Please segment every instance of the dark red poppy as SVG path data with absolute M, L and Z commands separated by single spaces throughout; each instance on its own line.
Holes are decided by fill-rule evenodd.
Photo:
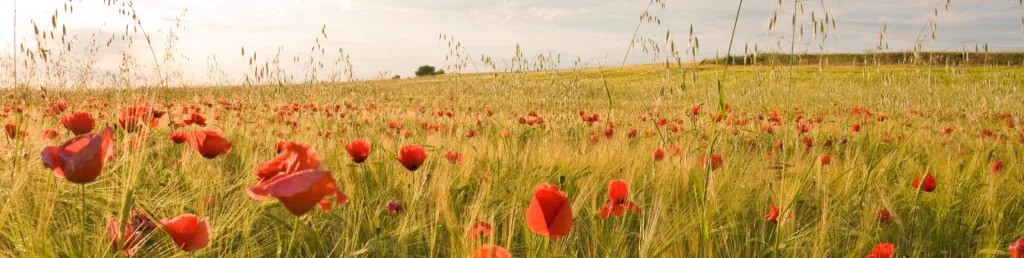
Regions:
M 915 188 L 920 188 L 922 192 L 923 191 L 928 192 L 933 192 L 936 187 L 936 182 L 934 178 L 931 173 L 928 173 L 924 180 L 923 185 L 921 182 L 921 178 L 922 177 L 918 176 L 911 185 Z
M 397 160 L 405 167 L 411 172 L 416 171 L 423 163 L 426 157 L 426 153 L 423 147 L 419 145 L 412 144 L 401 147 Z
M 386 209 L 387 207 L 388 212 L 392 214 L 396 214 L 402 212 L 404 209 L 400 201 L 396 200 L 393 200 L 388 203 Z
M 17 125 L 10 123 L 6 124 L 5 124 L 4 128 L 7 136 L 11 139 L 15 139 L 19 137 L 19 133 Z
M 528 226 L 534 233 L 553 238 L 557 238 L 567 234 L 571 231 L 572 227 L 573 215 L 567 194 L 559 190 L 556 186 L 545 183 L 536 188 L 530 205 L 527 211 L 527 222 Z
M 485 244 L 480 247 L 481 248 L 470 257 L 473 258 L 512 258 L 513 256 L 505 249 L 499 246 L 492 244 Z
M 320 157 L 309 145 L 290 141 L 278 142 L 279 155 L 275 157 L 270 161 L 259 166 L 256 170 L 257 177 L 261 182 L 266 181 L 281 174 L 286 174 L 306 170 L 316 170 L 320 169 L 321 161 Z
M 485 237 L 491 235 L 492 229 L 492 225 L 486 222 L 482 221 L 478 221 L 473 223 L 470 228 L 468 232 L 469 238 L 473 240 L 476 240 L 481 237 Z
M 119 243 L 122 244 L 120 249 L 124 254 L 129 256 L 134 255 L 148 237 L 146 234 L 156 228 L 156 225 L 145 215 L 132 210 L 129 219 L 125 225 L 121 228 L 119 221 L 115 219 L 110 220 L 108 227 L 108 236 L 111 241 L 111 245 L 116 248 Z
M 658 148 L 653 152 L 654 160 L 656 161 L 660 161 L 664 159 L 665 157 L 665 150 L 662 148 Z
M 881 243 L 874 246 L 864 258 L 890 258 L 895 252 L 895 248 L 894 244 L 890 243 Z
M 603 207 L 599 213 L 599 217 L 606 220 L 611 215 L 619 217 L 623 216 L 626 211 L 639 212 L 640 210 L 634 203 L 628 200 L 629 192 L 629 186 L 626 181 L 620 179 L 616 180 L 612 180 L 609 184 L 608 194 L 609 202 Z
M 1011 254 L 1012 258 L 1024 258 L 1024 237 L 1020 237 L 1016 242 L 1012 243 L 1009 247 L 1009 251 Z
M 58 146 L 48 146 L 42 149 L 41 153 L 42 161 L 44 166 L 53 170 L 55 176 L 65 178 L 70 182 L 82 184 L 88 183 L 93 181 L 99 176 L 106 161 L 110 159 L 114 154 L 112 137 L 112 129 L 108 127 L 103 131 L 98 134 L 91 133 L 75 137 Z
M 711 164 L 711 168 L 712 170 L 716 170 L 722 167 L 723 163 L 723 161 L 722 157 L 718 154 L 712 154 L 710 158 Z M 707 167 L 708 158 L 707 155 L 702 155 L 700 158 L 700 162 L 702 167 L 706 169 Z
M 361 139 L 355 139 L 350 143 L 345 146 L 346 151 L 354 162 L 358 163 L 362 163 L 367 159 L 371 149 L 370 143 L 365 140 Z
M 196 215 L 190 214 L 184 214 L 172 219 L 161 219 L 160 221 L 165 230 L 167 231 L 177 246 L 185 251 L 195 251 L 206 247 L 209 243 L 209 235 L 208 222 L 206 218 L 200 220 Z
M 94 129 L 95 125 L 95 119 L 91 113 L 87 112 L 81 112 L 75 112 L 75 113 L 63 116 L 60 119 L 62 126 L 76 135 L 80 135 L 85 134 L 90 132 Z
M 205 127 L 207 125 L 206 123 L 207 119 L 202 115 L 198 113 L 194 112 L 192 114 L 191 112 L 189 119 L 188 119 L 182 122 L 186 125 L 190 125 L 193 124 L 197 125 L 201 127 Z
M 170 134 L 169 138 L 172 142 L 176 144 L 180 144 L 186 142 L 187 140 L 187 135 L 184 133 L 179 131 L 175 131 Z
M 861 126 L 862 125 L 858 123 L 854 123 L 851 127 L 851 132 L 856 133 L 860 132 Z
M 878 218 L 879 222 L 886 223 L 890 222 L 892 218 L 892 214 L 889 210 L 885 208 L 880 208 L 878 214 Z
M 308 212 L 314 205 L 319 204 L 323 210 L 330 210 L 332 206 L 327 197 L 335 195 L 335 204 L 341 205 L 348 202 L 347 196 L 337 189 L 336 182 L 328 171 L 315 169 L 301 171 L 275 177 L 269 180 L 247 188 L 248 195 L 255 200 L 262 200 L 269 196 L 278 199 L 293 215 L 300 216 Z
M 212 159 L 231 151 L 231 144 L 220 132 L 214 131 L 195 131 L 186 134 L 187 141 L 190 146 L 204 157 L 208 159 Z
M 464 159 L 464 157 L 460 153 L 452 151 L 448 151 L 447 153 L 446 151 L 445 157 L 450 163 L 455 164 L 461 163 Z
M 764 216 L 764 220 L 774 223 L 778 223 L 779 211 L 778 207 L 774 206 L 776 205 L 772 205 L 771 204 L 769 213 Z

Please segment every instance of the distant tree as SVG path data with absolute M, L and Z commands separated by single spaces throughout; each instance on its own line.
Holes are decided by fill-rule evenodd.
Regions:
M 401 76 L 399 75 L 394 75 L 392 78 L 392 80 L 397 80 L 401 79 Z
M 434 73 L 434 75 L 441 75 L 445 74 L 445 71 L 442 69 Z
M 419 77 L 430 76 L 435 75 L 436 69 L 435 67 L 428 65 L 424 65 L 420 67 L 415 71 L 415 75 Z

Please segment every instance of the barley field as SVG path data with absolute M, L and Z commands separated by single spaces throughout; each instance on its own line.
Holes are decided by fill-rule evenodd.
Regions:
M 1021 68 L 975 67 L 927 70 L 909 67 L 835 67 L 820 73 L 815 67 L 796 67 L 789 71 L 757 66 L 734 68 L 727 78 L 723 113 L 712 77 L 722 68 L 707 65 L 681 78 L 653 65 L 620 68 L 457 76 L 310 86 L 65 91 L 9 90 L 4 93 L 4 121 L 8 126 L 2 152 L 6 182 L 0 190 L 0 249 L 5 256 L 115 256 L 131 250 L 139 257 L 174 256 L 242 257 L 295 256 L 445 257 L 470 255 L 488 242 L 505 248 L 516 257 L 676 257 L 699 256 L 744 257 L 861 257 L 878 242 L 894 243 L 898 255 L 917 257 L 1007 256 L 1009 246 L 1024 230 L 1021 111 L 1023 107 Z M 278 154 L 282 140 L 304 144 L 349 200 L 329 210 L 313 209 L 297 217 L 276 200 L 255 201 L 246 189 L 261 182 L 256 172 Z M 95 119 L 95 132 L 110 126 L 113 153 L 94 182 L 79 185 L 55 176 L 40 161 L 40 149 L 75 137 L 60 121 L 74 112 L 89 112 Z M 110 225 L 173 217 L 187 212 L 208 220 L 209 246 L 183 254 L 165 232 L 149 230 L 111 238 Z M 552 238 L 533 232 L 527 222 L 535 188 L 548 182 L 564 193 L 572 221 L 564 236 Z M 229 149 L 209 159 L 186 143 L 174 144 L 174 133 L 216 131 L 230 142 Z M 598 215 L 608 202 L 609 182 L 618 178 L 629 183 L 628 199 L 636 208 L 606 219 Z M 412 172 L 396 160 L 405 144 L 423 146 L 426 155 L 421 167 Z M 123 123 L 138 106 L 165 113 L 153 123 Z M 344 145 L 363 138 L 371 147 L 364 163 L 354 162 Z M 935 179 L 930 188 L 912 185 L 921 176 Z M 124 241 L 133 239 L 120 253 L 112 239 Z M 777 83 L 792 75 L 794 84 Z M 666 86 L 665 80 L 686 82 Z M 778 215 L 767 218 L 774 206 Z

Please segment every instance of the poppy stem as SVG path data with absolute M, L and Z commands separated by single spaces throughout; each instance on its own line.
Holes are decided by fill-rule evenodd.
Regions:
M 288 248 L 285 253 L 285 257 L 291 257 L 289 255 L 294 247 L 295 239 L 297 234 L 299 230 L 300 222 L 300 218 L 302 217 L 296 216 L 295 222 L 292 229 L 291 236 L 289 241 Z
M 86 217 L 87 210 L 86 209 L 86 200 L 85 196 L 86 192 L 86 184 L 80 184 L 80 200 L 81 210 L 80 215 L 82 231 L 82 244 L 79 251 L 81 257 L 87 257 L 85 249 L 88 241 L 84 241 L 87 237 L 88 232 L 87 228 Z

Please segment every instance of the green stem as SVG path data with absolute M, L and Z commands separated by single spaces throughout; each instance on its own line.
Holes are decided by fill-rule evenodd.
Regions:
M 80 198 L 81 210 L 80 215 L 82 231 L 81 240 L 82 242 L 80 248 L 79 253 L 81 257 L 87 257 L 85 249 L 87 241 L 85 241 L 87 238 L 87 226 L 86 220 L 87 222 L 86 213 L 87 213 L 86 206 L 86 200 L 85 196 L 86 192 L 86 184 L 80 184 Z
M 295 240 L 296 236 L 298 233 L 300 225 L 300 221 L 301 217 L 297 216 L 296 216 L 288 246 L 288 248 L 285 253 L 285 257 L 290 257 L 291 252 L 294 247 Z

